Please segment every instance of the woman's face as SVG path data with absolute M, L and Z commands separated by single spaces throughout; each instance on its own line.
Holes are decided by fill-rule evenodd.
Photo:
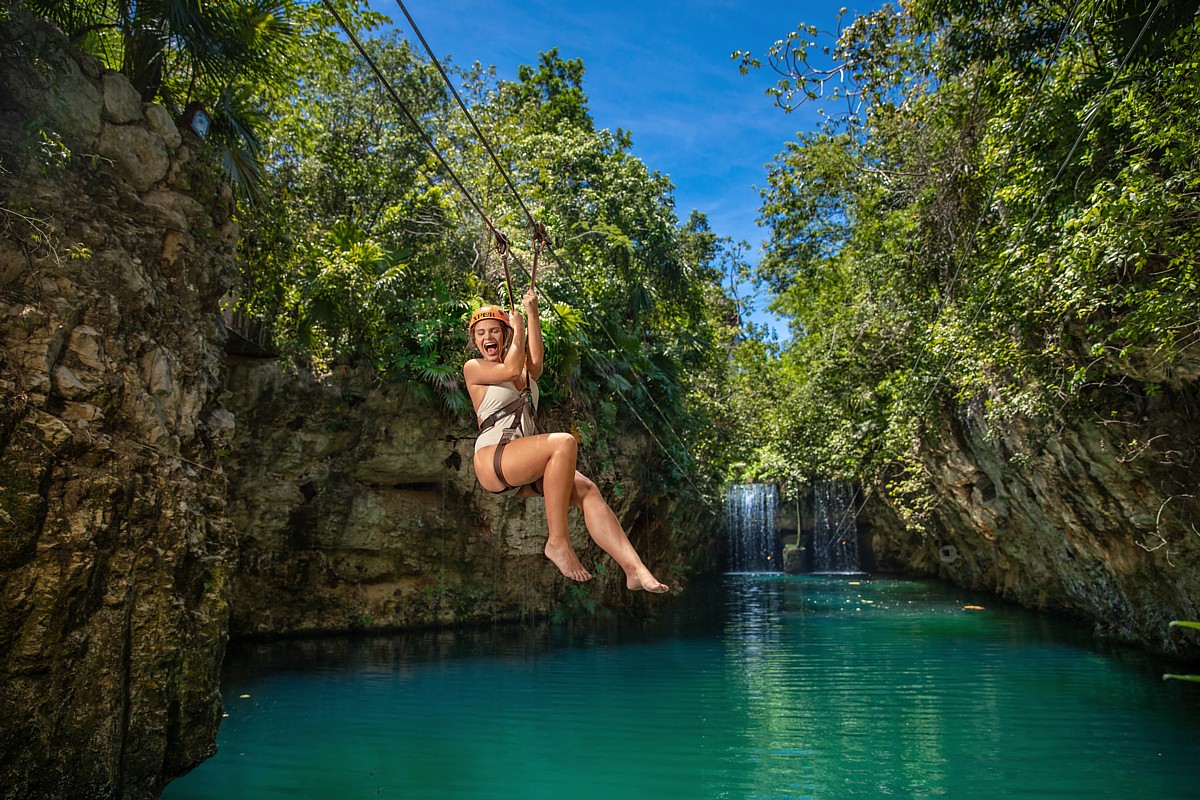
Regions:
M 506 337 L 506 327 L 497 320 L 485 319 L 476 324 L 473 330 L 473 342 L 483 357 L 489 361 L 501 361 Z

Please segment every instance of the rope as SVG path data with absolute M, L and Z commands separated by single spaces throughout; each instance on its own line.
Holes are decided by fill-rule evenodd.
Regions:
M 434 53 L 411 15 L 402 0 L 397 0 L 398 5 L 438 71 L 483 145 L 496 165 L 500 168 L 501 174 L 513 195 L 529 220 L 532 227 L 536 228 L 538 224 L 526 206 L 521 196 L 507 172 L 500 164 L 498 157 L 454 86 L 451 82 L 439 59 Z
M 511 307 L 516 309 L 507 259 L 511 252 L 507 237 L 497 229 L 429 137 L 372 60 L 359 41 L 328 0 L 321 0 L 381 81 L 393 99 L 420 133 L 456 185 L 490 229 L 497 242 L 504 241 L 503 250 L 497 245 L 505 264 L 506 279 Z M 535 258 L 541 250 L 537 243 L 540 236 L 543 246 L 550 244 L 544 226 L 533 217 L 508 173 L 486 136 L 478 126 L 441 64 L 401 0 L 396 1 L 482 143 L 529 222 L 535 238 Z M 663 451 L 700 495 L 699 489 L 619 388 L 613 387 Z M 674 429 L 668 417 L 638 374 L 634 371 L 633 376 L 640 385 L 646 397 L 677 441 L 682 444 L 683 440 Z M 552 259 L 581 295 L 585 294 L 568 269 L 551 251 Z M 616 349 L 620 347 L 604 325 L 597 324 Z M 535 286 L 536 262 L 531 274 L 531 286 Z M 602 367 L 596 355 L 590 354 L 602 373 Z M 553 298 L 546 296 L 553 305 Z
M 509 259 L 511 250 L 508 238 L 499 232 L 495 232 L 494 246 L 501 259 L 503 267 L 509 302 L 509 308 L 510 312 L 516 312 L 515 297 L 513 292 Z
M 453 182 L 496 237 L 504 237 L 459 178 L 433 141 L 367 52 L 359 40 L 329 0 L 322 0 L 323 4 L 368 64 L 388 93 L 442 165 Z
M 531 271 L 531 287 L 536 281 L 537 256 L 541 249 L 536 245 L 540 236 L 545 244 L 549 244 L 549 239 L 544 225 L 536 220 L 524 202 L 522 196 L 505 167 L 498 157 L 488 138 L 480 128 L 426 39 L 402 0 L 396 0 L 398 6 L 457 102 L 503 179 L 505 183 L 525 214 L 533 233 L 535 245 L 533 267 Z M 655 407 L 669 428 L 671 423 L 642 381 L 638 378 L 647 397 Z M 555 264 L 570 278 L 578 291 L 584 294 L 565 266 L 558 258 L 554 257 Z M 603 325 L 598 325 L 606 334 L 615 348 L 620 349 L 616 342 Z M 683 440 L 675 433 L 676 439 Z

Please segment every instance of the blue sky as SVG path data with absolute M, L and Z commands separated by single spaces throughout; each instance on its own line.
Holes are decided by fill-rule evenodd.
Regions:
M 694 208 L 706 213 L 715 233 L 751 244 L 750 259 L 757 260 L 764 231 L 756 226 L 760 188 L 766 184 L 766 166 L 799 131 L 812 130 L 816 124 L 815 107 L 805 107 L 786 115 L 764 93 L 777 76 L 768 68 L 741 77 L 730 53 L 744 49 L 764 57 L 769 46 L 803 23 L 832 31 L 842 4 L 825 0 L 680 2 L 676 0 L 524 0 L 404 0 L 407 8 L 436 55 L 464 67 L 476 61 L 496 67 L 499 77 L 514 80 L 519 64 L 536 65 L 539 53 L 557 47 L 563 58 L 581 58 L 585 66 L 584 88 L 597 127 L 630 131 L 634 153 L 652 169 L 669 176 L 674 184 L 678 218 L 683 222 Z M 388 15 L 407 36 L 407 22 L 395 0 L 370 0 L 372 8 Z M 754 321 L 771 323 L 770 317 L 758 312 Z M 424 52 L 414 36 L 413 47 Z

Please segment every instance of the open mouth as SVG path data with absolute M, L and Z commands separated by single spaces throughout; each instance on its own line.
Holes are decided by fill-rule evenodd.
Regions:
M 484 344 L 484 353 L 488 356 L 494 356 L 498 354 L 499 350 L 499 345 L 495 342 L 488 342 Z

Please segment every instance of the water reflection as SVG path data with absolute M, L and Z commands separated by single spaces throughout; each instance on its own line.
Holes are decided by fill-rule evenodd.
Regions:
M 872 579 L 731 575 L 694 589 L 668 613 L 640 624 L 549 626 L 252 645 L 232 650 L 224 689 L 230 715 L 219 735 L 220 755 L 168 788 L 164 798 L 319 798 L 369 796 L 448 798 L 640 798 L 910 798 L 1193 797 L 1200 728 L 1200 690 L 1159 681 L 1152 661 L 1136 655 L 1108 656 L 1071 627 L 927 584 Z
M 947 590 L 916 583 L 846 578 L 807 579 L 729 576 L 728 617 L 723 634 L 730 699 L 741 711 L 751 786 L 799 797 L 959 796 L 1012 797 L 1014 786 L 1025 786 L 1015 796 L 1122 796 L 1110 781 L 1128 778 L 1126 792 L 1140 793 L 1135 769 L 1113 769 L 1112 758 L 1126 763 L 1137 752 L 1148 766 L 1161 763 L 1160 755 L 1096 711 L 1098 697 L 1108 698 L 1106 714 L 1116 716 L 1127 707 L 1165 706 L 1161 687 L 1143 667 L 1140 676 L 1130 676 L 1119 663 L 1088 650 L 1089 644 L 1060 625 L 1013 608 L 988 609 L 989 601 L 974 597 L 954 598 Z M 1067 772 L 1047 754 L 1061 751 L 1065 743 L 1075 748 L 1088 768 Z M 1176 752 L 1180 765 L 1197 755 L 1195 730 Z M 1187 796 L 1186 784 L 1162 780 L 1163 796 Z

